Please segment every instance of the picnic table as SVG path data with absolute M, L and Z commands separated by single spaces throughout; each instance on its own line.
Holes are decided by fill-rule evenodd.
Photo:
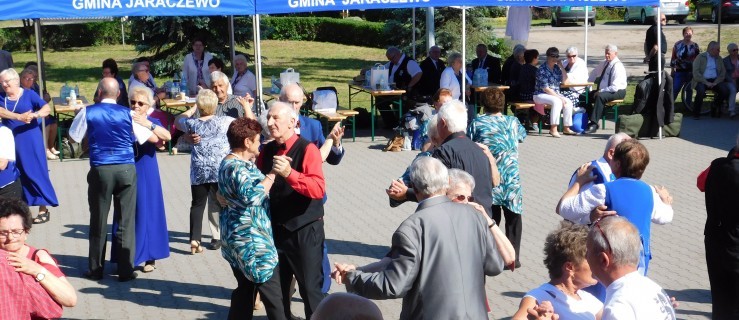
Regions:
M 83 96 L 79 96 L 77 99 L 77 105 L 75 106 L 70 105 L 68 101 L 61 99 L 61 97 L 53 97 L 52 99 L 53 111 L 57 119 L 57 136 L 59 147 L 59 156 L 60 162 L 64 160 L 64 149 L 61 147 L 63 143 L 62 140 L 62 132 L 69 129 L 62 126 L 62 121 L 66 121 L 73 120 L 76 114 L 76 111 L 83 107 L 86 107 L 92 104 Z
M 407 91 L 398 89 L 384 90 L 376 90 L 351 81 L 352 82 L 348 82 L 349 92 L 349 111 L 353 111 L 352 106 L 352 102 L 355 96 L 361 93 L 365 93 L 370 95 L 370 108 L 371 130 L 371 140 L 374 141 L 375 135 L 375 112 L 376 108 L 375 101 L 375 97 L 397 97 L 398 109 L 399 119 L 402 119 L 402 96 Z

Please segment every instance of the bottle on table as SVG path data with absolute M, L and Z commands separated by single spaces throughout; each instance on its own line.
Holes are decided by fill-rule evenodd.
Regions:
M 76 90 L 78 89 L 71 89 L 69 93 L 69 96 L 70 100 L 69 105 L 73 107 L 77 105 L 77 97 Z
M 188 89 L 187 86 L 187 78 L 185 73 L 182 73 L 181 77 L 180 86 L 180 92 L 184 92 L 185 94 L 189 95 Z
M 271 77 L 271 93 L 276 94 L 280 93 L 280 89 L 277 85 L 276 78 L 273 74 Z

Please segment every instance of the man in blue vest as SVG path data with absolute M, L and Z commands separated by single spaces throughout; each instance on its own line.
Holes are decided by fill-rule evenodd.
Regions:
M 611 172 L 610 163 L 613 159 L 613 155 L 615 151 L 616 146 L 622 142 L 631 139 L 631 137 L 624 133 L 617 133 L 610 136 L 608 140 L 602 157 L 590 162 L 593 169 L 591 173 L 591 176 L 594 180 L 580 187 L 581 192 L 588 189 L 594 184 L 601 184 L 610 182 L 616 179 L 615 175 Z M 577 177 L 577 170 L 575 170 L 569 183 L 568 188 L 571 188 L 575 182 Z
M 89 138 L 90 170 L 87 177 L 88 185 L 88 202 L 90 210 L 89 255 L 89 269 L 84 275 L 87 279 L 100 280 L 103 276 L 107 235 L 107 220 L 112 198 L 116 208 L 120 208 L 121 213 L 117 222 L 119 229 L 113 242 L 118 256 L 111 258 L 118 263 L 119 282 L 134 280 L 138 275 L 134 272 L 135 242 L 135 220 L 137 179 L 132 144 L 136 141 L 143 143 L 152 136 L 151 131 L 154 127 L 147 129 L 133 122 L 130 108 L 118 105 L 116 101 L 120 93 L 118 81 L 114 78 L 105 78 L 98 84 L 98 96 L 102 97 L 101 102 L 80 110 L 75 117 L 69 132 L 72 139 L 79 142 L 86 136 Z
M 576 181 L 561 198 L 556 212 L 566 219 L 576 223 L 589 224 L 602 216 L 604 211 L 596 210 L 600 205 L 605 205 L 608 211 L 613 211 L 633 223 L 639 231 L 642 242 L 642 256 L 639 263 L 639 269 L 642 274 L 646 275 L 650 258 L 650 245 L 651 223 L 664 224 L 671 222 L 673 217 L 672 198 L 664 187 L 653 187 L 640 180 L 649 162 L 649 155 L 647 149 L 636 140 L 628 140 L 620 143 L 616 146 L 609 166 L 617 179 L 613 181 L 601 184 L 594 184 L 589 188 L 581 192 L 581 187 L 595 180 L 592 174 L 593 168 L 590 163 L 583 164 L 578 170 Z

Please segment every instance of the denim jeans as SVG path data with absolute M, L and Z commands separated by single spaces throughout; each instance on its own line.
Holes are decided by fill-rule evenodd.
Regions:
M 692 94 L 693 92 L 691 83 L 692 79 L 692 72 L 688 71 L 677 71 L 674 73 L 673 92 L 673 99 L 676 99 L 680 92 L 681 87 L 685 93 L 685 100 L 682 102 L 692 102 Z

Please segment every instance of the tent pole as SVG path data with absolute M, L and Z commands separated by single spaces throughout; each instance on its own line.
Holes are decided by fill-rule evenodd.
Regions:
M 427 45 L 427 49 L 435 45 L 435 27 L 434 23 L 435 19 L 434 17 L 435 13 L 433 7 L 428 7 L 426 11 L 426 31 Z
M 587 67 L 588 53 L 588 32 L 589 18 L 588 20 L 590 6 L 585 6 L 585 20 L 584 18 L 585 24 L 585 29 L 584 56 L 584 60 L 586 64 L 586 68 Z
M 463 66 L 462 69 L 462 80 L 461 93 L 461 97 L 463 104 L 466 103 L 466 44 L 466 7 L 461 7 L 462 11 L 462 50 L 461 50 Z
M 230 54 L 230 60 L 232 65 L 235 59 L 235 45 L 234 24 L 234 17 L 235 16 L 232 15 L 228 16 L 228 30 L 229 34 Z
M 43 94 L 46 90 L 45 74 L 44 73 L 43 50 L 41 39 L 41 22 L 38 18 L 34 20 L 34 27 L 36 44 L 37 64 L 38 64 L 39 90 L 42 97 L 43 97 Z M 41 118 L 42 126 L 42 138 L 45 150 L 48 150 L 46 135 L 45 119 Z
M 416 58 L 416 9 L 412 7 L 412 56 L 415 61 Z
M 261 96 L 263 91 L 262 76 L 262 62 L 261 55 L 260 32 L 260 19 L 259 15 L 253 15 L 253 35 L 255 46 L 255 62 L 254 60 L 255 65 L 256 87 L 256 91 L 255 103 L 260 106 L 261 106 Z M 257 108 L 257 117 L 261 111 L 261 107 Z
M 719 5 L 718 8 L 718 17 L 717 15 L 718 28 L 717 41 L 719 45 L 719 49 L 721 45 L 721 23 L 722 9 L 722 5 Z
M 656 73 L 658 81 L 658 85 L 661 85 L 662 81 L 663 73 L 664 72 L 661 60 L 662 59 L 661 44 L 662 40 L 661 36 L 662 34 L 661 19 L 661 5 L 657 7 L 657 39 L 658 51 L 656 52 L 657 60 L 657 73 Z M 660 141 L 662 138 L 662 126 L 658 130 L 658 134 Z M 658 94 L 664 94 L 662 91 Z

